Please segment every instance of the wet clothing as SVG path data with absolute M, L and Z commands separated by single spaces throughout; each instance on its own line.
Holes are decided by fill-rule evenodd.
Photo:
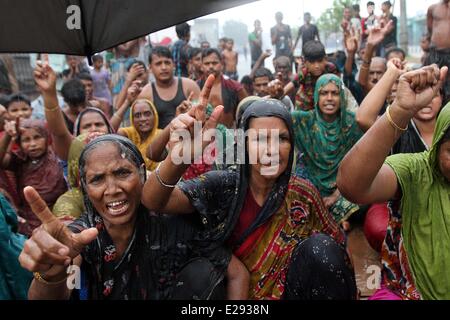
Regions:
M 1 192 L 0 194 L 0 300 L 26 300 L 28 296 L 28 290 L 32 280 L 32 273 L 22 268 L 19 263 L 18 258 L 23 248 L 26 237 L 18 233 L 18 221 L 16 212 Z
M 86 183 L 85 176 L 86 154 L 99 143 L 108 142 L 118 144 L 127 159 L 138 169 L 143 165 L 144 161 L 139 150 L 129 139 L 116 135 L 105 135 L 90 142 L 84 149 L 79 161 L 81 186 L 84 198 L 85 214 L 69 227 L 75 232 L 80 232 L 86 228 L 95 227 L 99 232 L 97 240 L 90 243 L 81 253 L 83 260 L 81 267 L 83 282 L 82 288 L 78 294 L 81 299 L 109 300 L 186 299 L 208 299 L 215 295 L 215 291 L 220 287 L 231 258 L 231 252 L 213 242 L 205 241 L 201 236 L 202 227 L 196 216 L 166 216 L 151 212 L 141 205 L 136 210 L 136 219 L 130 243 L 120 259 L 118 259 L 116 248 L 101 217 L 86 194 Z M 146 170 L 139 170 L 141 182 L 146 180 Z M 224 294 L 217 297 L 223 299 Z
M 441 68 L 445 66 L 449 67 L 450 69 L 450 48 L 444 49 L 439 50 L 433 47 L 431 47 L 429 53 L 429 54 L 425 63 L 427 65 L 436 64 Z M 450 74 L 448 74 L 446 83 L 444 85 L 444 90 L 446 99 L 450 99 Z
M 159 119 L 159 123 L 158 128 L 163 130 L 175 117 L 177 108 L 183 101 L 187 100 L 183 90 L 182 80 L 179 76 L 178 80 L 178 85 L 176 95 L 172 100 L 168 101 L 162 99 L 159 95 L 155 85 L 153 82 L 152 84 L 153 102 L 157 110 Z
M 116 260 L 116 249 L 104 226 L 103 222 L 99 215 L 86 214 L 69 226 L 72 231 L 79 232 L 89 227 L 97 227 L 100 233 L 97 241 L 93 241 L 82 253 L 83 261 L 81 268 L 83 281 L 81 291 L 73 293 L 80 299 L 95 300 L 132 300 L 207 299 L 214 295 L 218 298 L 224 299 L 223 281 L 228 264 L 231 258 L 231 253 L 226 250 L 214 250 L 215 255 L 210 259 L 202 258 L 201 250 L 197 250 L 197 244 L 195 239 L 197 228 L 195 221 L 190 221 L 188 217 L 154 215 L 142 206 L 139 210 L 134 233 L 127 249 L 120 260 Z M 182 272 L 192 263 L 196 264 L 196 269 Z M 180 278 L 195 279 L 195 281 L 180 281 Z
M 291 175 L 294 151 L 290 152 L 287 168 L 278 179 L 264 204 L 260 207 L 254 199 L 249 184 L 250 165 L 243 164 L 227 171 L 212 171 L 193 180 L 183 182 L 178 186 L 185 194 L 200 215 L 205 228 L 204 237 L 212 242 L 226 243 L 246 266 L 250 273 L 249 299 L 281 299 L 286 291 L 286 278 L 289 271 L 297 261 L 291 258 L 301 242 L 316 233 L 324 233 L 334 238 L 335 243 L 344 244 L 344 236 L 325 207 L 317 190 L 307 181 Z M 290 133 L 291 145 L 293 145 L 293 129 L 290 114 L 279 100 L 263 99 L 253 102 L 244 112 L 239 127 L 245 131 L 249 126 L 250 119 L 261 117 L 277 117 L 284 121 Z M 305 282 L 296 280 L 299 273 L 295 272 L 291 280 L 291 292 L 316 289 L 315 285 L 308 285 L 302 288 L 296 284 Z M 356 293 L 354 276 L 346 277 L 343 281 L 332 281 L 328 284 L 352 287 Z M 307 268 L 318 268 L 317 264 L 324 263 L 323 268 L 329 268 L 327 260 L 319 260 L 303 265 Z M 340 298 L 349 299 L 356 297 L 350 291 L 345 295 Z M 348 265 L 346 275 L 353 275 L 352 268 Z M 333 251 L 338 255 L 346 255 L 343 250 Z M 245 142 L 239 140 L 243 148 L 248 153 Z M 303 292 L 305 297 L 310 296 L 310 292 Z M 340 290 L 335 288 L 330 290 Z
M 322 197 L 329 197 L 337 190 L 336 182 L 339 166 L 343 158 L 362 136 L 363 134 L 356 122 L 355 113 L 348 110 L 345 96 L 345 92 L 342 81 L 336 76 L 332 74 L 326 74 L 319 78 L 316 84 L 314 95 L 315 106 L 314 110 L 308 111 L 296 111 L 292 113 L 294 123 L 295 141 L 295 145 L 302 156 L 300 161 L 304 163 L 299 165 L 299 168 L 305 168 L 309 179 L 318 189 Z M 334 83 L 338 88 L 340 92 L 340 111 L 335 121 L 330 123 L 324 120 L 321 113 L 318 102 L 320 89 L 330 83 Z M 340 196 L 337 202 L 330 209 L 336 221 L 346 220 L 350 215 L 359 210 L 357 205 L 349 202 L 344 197 Z
M 281 30 L 280 30 L 278 25 L 275 26 L 271 28 L 271 37 L 272 37 L 276 34 L 275 46 L 276 50 L 275 55 L 276 53 L 275 58 L 277 58 L 281 56 L 285 56 L 290 57 L 291 55 L 291 49 L 289 45 L 292 38 L 290 26 L 285 24 L 281 24 Z
M 383 284 L 405 299 L 450 299 L 450 277 L 448 271 L 450 267 L 450 236 L 448 232 L 450 228 L 449 216 L 450 210 L 450 185 L 440 171 L 438 161 L 438 154 L 441 141 L 444 135 L 450 127 L 450 103 L 442 109 L 437 121 L 433 143 L 430 151 L 416 154 L 400 154 L 389 157 L 386 162 L 395 172 L 401 190 L 397 199 L 390 203 L 391 217 L 387 235 L 382 252 L 383 274 Z
M 227 113 L 233 112 L 235 114 L 236 109 L 239 103 L 239 97 L 238 93 L 244 88 L 239 82 L 229 79 L 222 77 L 221 86 L 222 99 L 224 108 L 224 112 Z M 200 88 L 202 90 L 205 83 L 204 78 L 197 82 Z

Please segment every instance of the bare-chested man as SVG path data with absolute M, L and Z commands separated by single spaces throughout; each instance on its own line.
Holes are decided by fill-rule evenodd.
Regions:
M 233 50 L 234 43 L 233 39 L 228 38 L 226 43 L 225 44 L 225 48 L 223 52 L 222 53 L 225 67 L 224 74 L 233 80 L 238 81 L 237 65 L 238 63 L 238 53 Z
M 248 95 L 245 89 L 239 82 L 229 79 L 223 77 L 223 63 L 221 55 L 217 49 L 210 48 L 204 50 L 202 54 L 202 66 L 205 79 L 212 73 L 215 77 L 215 82 L 211 92 L 209 102 L 215 107 L 220 105 L 224 105 L 224 112 L 221 118 L 221 123 L 230 128 L 234 127 L 236 109 L 240 101 Z M 198 82 L 201 88 L 203 87 L 205 81 L 203 80 Z
M 427 16 L 428 38 L 430 42 L 429 55 L 426 64 L 431 64 L 436 63 L 441 67 L 446 66 L 450 67 L 450 0 L 442 0 L 440 3 L 430 6 L 428 10 Z M 450 72 L 447 77 L 447 81 L 445 85 L 446 98 L 450 98 Z

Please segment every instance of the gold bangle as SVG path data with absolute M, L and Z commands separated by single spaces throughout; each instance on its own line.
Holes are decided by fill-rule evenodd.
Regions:
M 34 277 L 37 281 L 46 285 L 58 285 L 63 283 L 67 281 L 68 275 L 63 279 L 55 282 L 52 282 L 45 280 L 39 272 L 34 272 L 33 275 Z
M 388 106 L 386 110 L 386 115 L 389 122 L 394 128 L 399 130 L 403 132 L 407 131 L 408 127 L 408 125 L 404 128 L 399 127 L 392 119 L 392 118 L 390 114 L 390 106 Z
M 57 105 L 57 106 L 50 108 L 45 107 L 45 109 L 44 107 L 45 111 L 53 112 L 61 108 Z

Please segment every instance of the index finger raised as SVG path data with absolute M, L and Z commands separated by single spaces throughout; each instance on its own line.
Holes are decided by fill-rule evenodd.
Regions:
M 28 186 L 24 188 L 24 194 L 25 198 L 33 212 L 39 219 L 43 224 L 50 223 L 56 219 L 50 210 L 45 202 L 38 193 L 33 187 Z
M 199 104 L 197 107 L 197 110 L 205 110 L 208 103 L 211 91 L 215 80 L 215 76 L 211 74 L 206 80 L 200 95 Z

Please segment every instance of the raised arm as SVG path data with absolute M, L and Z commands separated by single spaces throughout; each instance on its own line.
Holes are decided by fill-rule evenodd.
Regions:
M 260 68 L 262 64 L 265 60 L 266 59 L 272 55 L 272 54 L 271 50 L 267 50 L 263 52 L 255 63 L 250 73 L 249 77 L 253 80 L 255 72 Z
M 138 97 L 141 91 L 141 81 L 136 79 L 128 89 L 126 98 L 120 107 L 114 114 L 110 121 L 112 126 L 115 131 L 120 133 L 119 128 L 124 116 L 126 112 Z
M 24 192 L 25 198 L 33 212 L 39 219 L 43 223 L 33 233 L 30 239 L 25 242 L 24 247 L 19 257 L 19 261 L 22 267 L 30 272 L 34 272 L 35 278 L 30 287 L 28 294 L 29 299 L 46 300 L 56 300 L 69 299 L 71 291 L 68 287 L 66 280 L 68 276 L 66 269 L 72 261 L 74 265 L 80 266 L 82 261 L 80 253 L 84 247 L 94 240 L 97 236 L 98 232 L 96 228 L 87 229 L 77 234 L 73 233 L 59 220 L 53 215 L 45 203 L 33 187 L 25 187 Z
M 206 108 L 211 90 L 214 82 L 214 76 L 210 75 L 206 81 L 200 97 L 200 103 L 192 108 L 188 113 L 182 114 L 170 122 L 170 132 L 169 155 L 151 175 L 145 184 L 142 196 L 142 203 L 151 210 L 166 214 L 172 214 L 193 213 L 194 209 L 186 195 L 178 188 L 174 186 L 179 180 L 190 164 L 183 163 L 177 164 L 174 161 L 188 158 L 192 163 L 209 143 L 204 141 L 201 150 L 194 150 L 194 139 L 202 139 L 203 133 L 216 127 L 223 110 L 222 106 L 217 106 L 209 118 L 206 122 Z M 183 154 L 183 144 L 187 141 L 180 141 L 179 136 L 184 137 L 188 132 L 191 137 L 191 148 L 188 155 Z M 193 137 L 194 122 L 199 122 L 204 123 L 200 136 Z
M 370 67 L 374 53 L 377 47 L 384 39 L 386 35 L 392 30 L 393 26 L 393 22 L 389 20 L 389 23 L 383 28 L 375 28 L 370 31 L 367 41 L 366 50 L 363 59 L 363 63 L 361 67 L 358 81 L 363 88 L 366 93 L 369 91 L 368 86 L 369 73 Z
M 166 147 L 169 141 L 170 137 L 170 124 L 156 136 L 148 147 L 146 153 L 147 157 L 151 160 L 155 162 L 160 162 L 164 160 L 167 156 Z M 191 99 L 195 95 L 192 91 L 187 100 L 183 101 L 176 109 L 176 118 L 181 114 L 188 112 L 192 107 Z
M 5 124 L 5 132 L 3 136 L 0 140 L 0 167 L 5 168 L 9 166 L 11 159 L 10 153 L 11 147 L 11 141 L 13 141 L 17 136 L 16 121 L 21 121 L 18 119 L 15 121 L 7 121 Z
M 355 58 L 356 53 L 358 48 L 358 41 L 355 37 L 351 37 L 347 34 L 344 40 L 345 40 L 345 44 L 347 51 L 347 56 L 344 68 L 345 73 L 348 75 L 352 75 L 353 71 L 353 66 Z
M 69 131 L 65 123 L 63 112 L 58 103 L 56 88 L 56 74 L 47 61 L 42 62 L 38 61 L 34 73 L 34 78 L 37 85 L 41 90 L 44 102 L 45 115 L 50 133 L 52 134 L 56 155 L 62 160 L 67 161 L 70 147 L 73 137 Z
M 396 99 L 390 108 L 372 127 L 345 157 L 340 166 L 337 179 L 337 184 L 340 191 L 345 198 L 354 203 L 365 204 L 385 202 L 395 197 L 398 190 L 398 181 L 392 168 L 383 164 L 391 149 L 402 133 L 402 129 L 407 127 L 410 120 L 419 110 L 427 106 L 438 92 L 445 80 L 448 68 L 444 67 L 440 70 L 434 65 L 404 74 L 400 79 Z
M 388 62 L 388 67 L 386 72 L 381 79 L 368 94 L 356 112 L 356 119 L 358 124 L 362 131 L 366 132 L 376 121 L 382 108 L 384 105 L 386 100 L 400 76 L 405 73 L 405 64 L 396 58 Z
M 126 77 L 124 84 L 116 99 L 114 107 L 116 109 L 120 108 L 123 104 L 127 96 L 128 88 L 133 85 L 134 82 L 140 74 L 144 73 L 145 71 L 144 67 L 140 64 L 134 63 L 127 74 Z

